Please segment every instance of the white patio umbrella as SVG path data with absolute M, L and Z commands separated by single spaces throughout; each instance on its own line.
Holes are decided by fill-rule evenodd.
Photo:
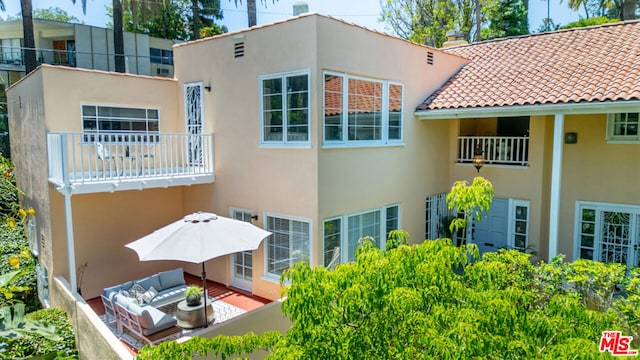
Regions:
M 124 245 L 137 253 L 141 261 L 161 260 L 176 260 L 202 264 L 202 274 L 204 298 L 205 326 L 207 326 L 207 304 L 205 261 L 215 258 L 239 252 L 257 249 L 264 238 L 272 234 L 250 223 L 220 216 L 210 213 L 198 212 L 187 216 L 137 240 Z

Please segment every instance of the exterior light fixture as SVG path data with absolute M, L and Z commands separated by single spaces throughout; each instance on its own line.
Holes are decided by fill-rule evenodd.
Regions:
M 211 92 L 211 86 L 209 85 L 207 86 L 204 87 L 204 88 L 207 92 Z
M 479 146 L 476 146 L 474 150 L 474 154 L 472 162 L 478 173 L 483 166 L 484 164 L 483 152 L 480 148 Z
M 257 222 L 258 218 L 258 215 L 256 214 L 257 215 L 252 215 L 251 218 L 252 220 L 256 220 Z

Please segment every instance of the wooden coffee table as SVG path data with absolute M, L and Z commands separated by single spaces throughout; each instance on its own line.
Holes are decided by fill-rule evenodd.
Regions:
M 214 320 L 214 311 L 212 302 L 215 300 L 210 298 L 207 301 L 207 321 L 205 324 L 204 313 L 204 300 L 201 301 L 200 305 L 194 306 L 188 306 L 186 300 L 180 301 L 177 306 L 177 310 L 175 315 L 177 320 L 177 325 L 183 328 L 194 328 L 203 327 Z

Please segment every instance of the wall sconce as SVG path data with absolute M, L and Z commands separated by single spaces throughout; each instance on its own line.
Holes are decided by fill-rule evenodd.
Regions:
M 204 85 L 204 89 L 208 92 L 211 92 L 211 86 L 209 85 L 205 86 Z
M 483 166 L 484 164 L 484 159 L 482 155 L 483 153 L 479 146 L 476 146 L 474 150 L 474 156 L 472 162 L 478 173 Z
M 251 219 L 257 221 L 258 219 L 258 215 L 256 214 L 257 215 L 253 215 L 252 214 Z

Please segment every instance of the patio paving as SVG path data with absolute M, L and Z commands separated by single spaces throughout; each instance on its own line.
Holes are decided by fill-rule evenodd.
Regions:
M 223 285 L 219 283 L 207 280 L 207 293 L 209 297 L 215 299 L 213 303 L 215 316 L 214 324 L 220 323 L 270 303 L 272 301 L 255 296 L 245 291 Z M 129 350 L 133 355 L 142 346 L 146 343 L 140 339 L 127 333 L 119 334 L 115 331 L 115 324 L 107 325 Z M 165 341 L 177 339 L 195 330 L 181 329 L 177 326 L 157 335 L 157 338 Z M 104 317 L 104 309 L 101 297 L 85 300 L 101 319 Z M 185 273 L 185 280 L 188 285 L 195 285 L 202 286 L 202 281 L 200 277 L 191 274 Z M 171 313 L 171 309 L 165 309 L 165 311 Z

